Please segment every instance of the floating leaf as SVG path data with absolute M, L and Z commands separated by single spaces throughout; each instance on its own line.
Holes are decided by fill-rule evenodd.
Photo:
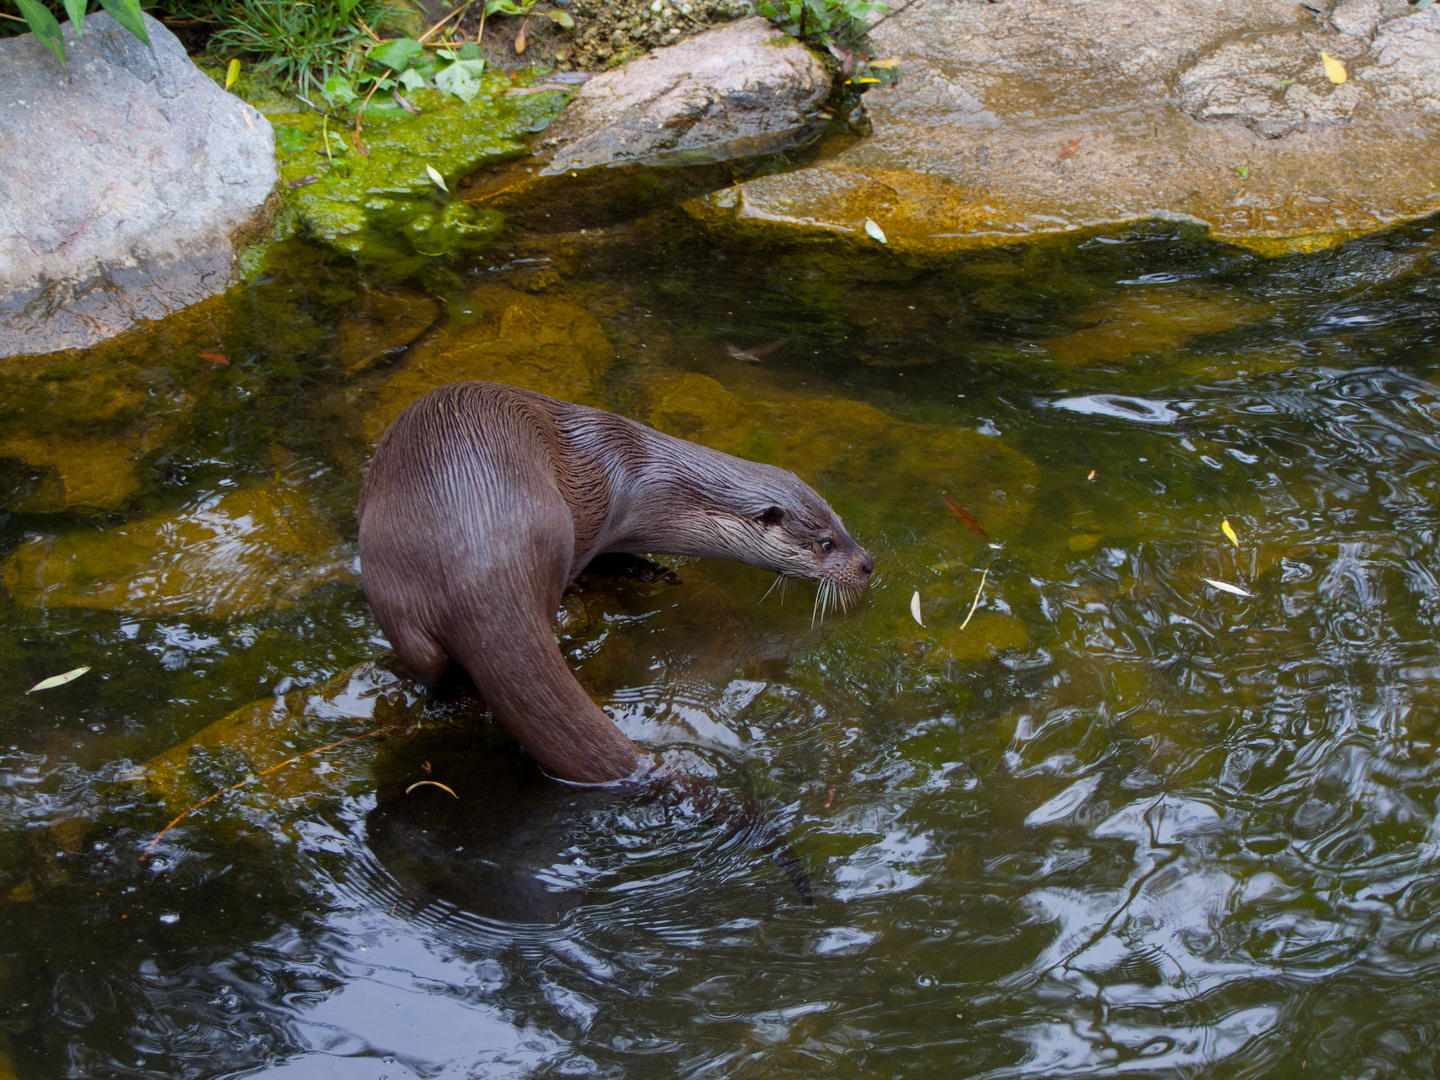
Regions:
M 1097 470 L 1091 469 L 1087 477 L 1087 480 L 1092 481 L 1095 479 Z
M 1068 144 L 1062 150 L 1057 159 L 1057 163 L 1062 162 L 1073 156 L 1077 151 L 1084 136 L 1081 135 Z
M 1221 530 L 1224 534 L 1232 543 L 1236 548 L 1240 548 L 1238 537 L 1227 519 L 1222 520 Z
M 82 666 L 59 675 L 53 676 L 45 679 L 32 686 L 26 693 L 53 688 L 66 684 L 78 678 L 92 669 L 88 666 Z
M 991 543 L 990 538 L 976 518 L 967 511 L 942 494 L 942 499 L 954 517 L 965 525 L 988 543 Z
M 440 788 L 458 799 L 458 795 L 448 786 L 440 782 L 429 780 L 421 780 L 412 784 L 405 789 L 405 794 L 409 794 L 418 787 L 428 785 Z
M 207 360 L 213 363 L 223 366 L 229 366 L 229 359 L 224 354 L 206 353 L 201 353 L 197 355 L 199 359 Z M 296 186 L 293 182 L 291 186 Z M 315 180 L 312 176 L 311 181 Z
M 443 191 L 448 191 L 448 188 L 442 175 L 432 166 L 427 164 L 425 167 L 426 172 L 430 179 Z
M 1254 594 L 1238 586 L 1218 580 L 1209 578 L 1202 578 L 1206 583 L 1219 590 L 1241 597 L 1250 597 Z
M 1241 179 L 1248 178 L 1249 166 L 1240 166 L 1242 167 L 1237 167 L 1236 172 Z
M 913 593 L 910 605 L 910 611 L 914 619 L 920 626 L 924 627 L 921 611 L 921 602 L 919 590 Z
M 241 70 L 241 65 L 239 60 L 236 58 L 230 61 L 228 65 L 224 85 L 225 89 L 229 90 L 236 80 Z
M 883 244 L 889 244 L 885 234 L 879 225 L 867 217 L 864 222 L 864 229 L 867 234 L 874 239 Z
M 1325 74 L 1332 83 L 1337 84 L 1344 83 L 1348 77 L 1346 69 L 1342 62 L 1322 52 L 1321 56 Z

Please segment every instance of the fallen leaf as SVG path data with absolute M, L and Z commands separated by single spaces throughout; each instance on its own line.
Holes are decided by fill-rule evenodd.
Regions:
M 229 90 L 236 80 L 241 70 L 240 60 L 236 59 L 232 59 L 228 66 L 224 84 L 225 89 Z
M 392 98 L 411 116 L 418 115 L 420 110 L 397 91 L 392 91 Z
M 742 350 L 730 344 L 725 344 L 726 352 L 733 358 L 752 363 L 760 363 L 761 359 L 788 342 L 789 338 L 785 338 L 746 350 Z
M 197 354 L 199 359 L 207 360 L 222 366 L 229 366 L 229 359 L 223 354 L 205 353 Z
M 527 45 L 526 29 L 528 25 L 528 17 L 522 24 L 522 25 L 514 41 L 514 50 L 517 55 L 524 53 Z
M 1092 469 L 1087 476 L 1087 480 L 1092 481 L 1096 478 L 1096 470 Z
M 458 799 L 458 795 L 450 788 L 446 785 L 437 781 L 427 780 L 422 780 L 412 784 L 404 790 L 407 795 L 420 786 L 435 786 L 451 794 L 454 798 Z
M 541 13 L 551 19 L 561 26 L 567 28 L 574 28 L 575 24 L 574 18 L 566 12 L 558 10 Z
M 449 192 L 442 175 L 431 165 L 426 165 L 425 170 L 430 179 L 443 191 Z
M 1073 156 L 1077 151 L 1084 137 L 1082 134 L 1064 147 L 1057 159 L 1057 163 L 1062 162 Z
M 1206 583 L 1217 589 L 1237 596 L 1246 597 L 1250 597 L 1254 594 L 1238 586 L 1225 582 L 1209 578 L 1202 578 Z
M 914 619 L 920 626 L 924 627 L 921 611 L 921 602 L 919 590 L 913 593 L 910 605 L 910 611 Z
M 1325 74 L 1333 84 L 1343 84 L 1347 79 L 1348 75 L 1343 63 L 1323 52 L 1321 56 Z
M 26 693 L 53 688 L 69 683 L 91 670 L 90 666 L 82 666 L 59 675 L 53 676 L 45 679 L 32 686 Z
M 975 517 L 966 510 L 955 503 L 942 493 L 942 499 L 952 514 L 956 518 L 987 542 L 991 544 L 991 539 Z
M 1236 548 L 1240 548 L 1238 537 L 1227 519 L 1222 520 L 1221 530 L 1224 534 L 1232 543 Z
M 867 234 L 874 239 L 883 244 L 889 244 L 885 234 L 879 225 L 867 217 L 864 222 L 864 229 Z
M 857 77 L 850 80 L 851 84 L 869 84 L 878 83 L 881 81 L 875 77 L 866 76 L 862 77 Z
M 311 174 L 289 181 L 287 186 L 293 189 L 309 185 L 318 182 L 319 178 L 317 175 Z
M 886 58 L 886 59 L 870 61 L 869 66 L 873 68 L 886 69 L 886 70 L 893 69 L 898 66 L 900 62 L 900 58 Z

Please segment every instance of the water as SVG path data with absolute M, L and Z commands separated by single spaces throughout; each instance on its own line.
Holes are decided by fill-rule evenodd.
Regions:
M 305 251 L 233 296 L 208 330 L 96 355 L 92 367 L 12 378 L 6 424 L 89 440 L 87 454 L 129 454 L 106 511 L 57 508 L 54 473 L 11 471 L 0 678 L 0 1028 L 18 1076 L 561 1077 L 1432 1076 L 1440 1043 L 1436 515 L 1440 489 L 1440 282 L 1433 224 L 1385 234 L 1318 256 L 1272 262 L 1154 229 L 966 259 L 936 269 L 806 247 L 732 248 L 663 218 L 584 236 L 522 236 L 474 267 L 447 267 L 405 293 Z M 320 716 L 316 688 L 385 647 L 355 583 L 353 507 L 369 439 L 405 391 L 480 363 L 564 387 L 668 429 L 795 468 L 823 490 L 876 559 L 877 581 L 859 608 L 812 626 L 812 587 L 764 596 L 772 580 L 748 568 L 682 562 L 680 585 L 597 582 L 569 603 L 562 641 L 582 680 L 634 738 L 760 805 L 784 825 L 815 880 L 816 904 L 803 906 L 775 863 L 683 813 L 570 790 L 542 779 L 462 691 L 451 689 L 416 729 L 331 750 L 196 812 L 139 857 L 171 817 L 135 769 L 234 710 L 277 693 Z M 255 762 L 227 746 L 189 754 L 195 792 L 237 783 Z M 378 724 L 338 705 L 275 754 L 296 754 Z M 86 663 L 94 670 L 65 687 L 25 696 L 34 681 Z M 974 513 L 994 548 L 949 514 L 942 494 Z M 780 341 L 757 365 L 729 354 Z M 447 328 L 406 346 L 434 318 Z

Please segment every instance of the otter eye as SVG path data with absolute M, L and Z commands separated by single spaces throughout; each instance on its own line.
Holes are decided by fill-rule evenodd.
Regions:
M 823 553 L 828 553 L 832 551 L 834 547 L 833 541 L 829 539 L 824 539 L 820 541 L 820 547 Z
M 763 525 L 770 526 L 778 525 L 783 521 L 784 513 L 780 508 L 772 506 L 766 509 L 763 513 L 758 516 L 756 520 Z

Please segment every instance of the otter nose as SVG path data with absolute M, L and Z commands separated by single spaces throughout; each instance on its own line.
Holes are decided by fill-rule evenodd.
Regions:
M 859 571 L 868 577 L 873 572 L 873 557 L 867 552 L 862 554 L 858 564 Z

